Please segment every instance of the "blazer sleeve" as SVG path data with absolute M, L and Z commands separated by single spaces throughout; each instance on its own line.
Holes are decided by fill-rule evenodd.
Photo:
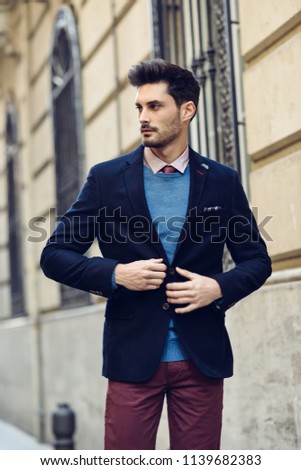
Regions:
M 99 219 L 101 203 L 101 194 L 99 182 L 96 176 L 96 170 L 94 166 L 90 171 L 87 180 L 80 193 L 76 201 L 59 221 L 57 226 L 43 250 L 41 256 L 40 265 L 45 275 L 51 279 L 75 288 L 106 297 L 110 297 L 113 293 L 112 288 L 112 274 L 118 262 L 117 260 L 99 257 L 88 257 L 84 255 L 91 246 L 97 235 L 100 225 Z
M 267 251 L 266 245 L 260 234 L 256 221 L 250 207 L 244 190 L 239 180 L 238 174 L 235 171 L 233 186 L 230 216 L 226 230 L 226 243 L 235 264 L 234 268 L 228 271 L 211 276 L 219 283 L 223 295 L 220 307 L 226 310 L 238 301 L 245 297 L 262 286 L 266 280 L 271 274 L 271 261 Z

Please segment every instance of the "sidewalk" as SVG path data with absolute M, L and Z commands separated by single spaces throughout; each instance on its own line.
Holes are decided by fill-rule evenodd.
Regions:
M 54 448 L 47 444 L 43 443 L 39 443 L 36 438 L 28 434 L 16 427 L 10 424 L 0 420 L 0 450 L 50 450 Z

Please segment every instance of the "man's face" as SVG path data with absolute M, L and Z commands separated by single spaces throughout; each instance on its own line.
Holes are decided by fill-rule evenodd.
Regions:
M 167 93 L 167 82 L 162 82 L 146 84 L 138 88 L 135 102 L 138 112 L 138 116 L 143 144 L 147 147 L 161 148 L 165 147 L 176 140 L 181 134 L 183 130 L 183 124 L 181 118 L 181 112 L 172 96 Z

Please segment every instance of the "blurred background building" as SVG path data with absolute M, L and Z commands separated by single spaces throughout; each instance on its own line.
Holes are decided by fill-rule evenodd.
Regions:
M 162 57 L 194 70 L 202 88 L 198 117 L 194 120 L 190 136 L 192 146 L 203 154 L 236 168 L 247 192 L 273 261 L 273 275 L 262 289 L 242 301 L 227 313 L 227 322 L 235 354 L 235 376 L 226 381 L 222 449 L 301 449 L 301 53 L 301 0 L 0 0 L 0 383 L 0 419 L 18 426 L 43 441 L 52 442 L 51 414 L 57 403 L 68 402 L 77 414 L 76 447 L 82 449 L 102 449 L 106 380 L 101 377 L 102 329 L 105 300 L 55 283 L 45 278 L 39 267 L 40 253 L 59 216 L 75 198 L 91 165 L 126 153 L 140 143 L 136 114 L 133 101 L 135 92 L 127 83 L 127 69 L 139 60 Z M 157 447 L 165 450 L 168 446 L 166 418 L 164 414 Z

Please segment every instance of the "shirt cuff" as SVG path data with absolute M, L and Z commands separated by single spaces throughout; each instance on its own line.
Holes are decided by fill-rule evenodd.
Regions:
M 115 290 L 119 288 L 120 287 L 116 284 L 115 275 L 115 269 L 112 274 L 112 280 L 111 278 L 112 284 L 112 289 Z

